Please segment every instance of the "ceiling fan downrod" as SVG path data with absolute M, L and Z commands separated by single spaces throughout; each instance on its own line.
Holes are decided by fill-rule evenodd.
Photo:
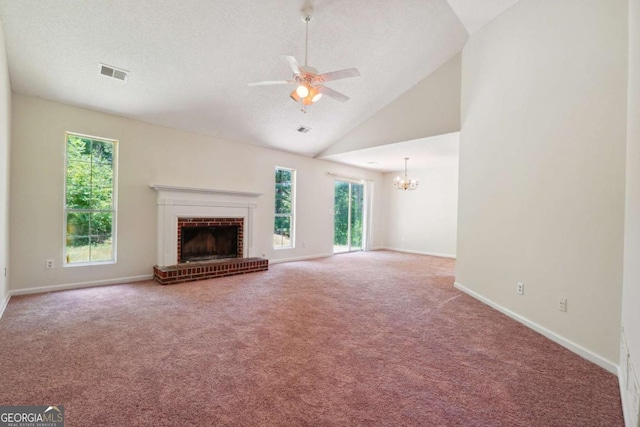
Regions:
M 308 29 L 309 21 L 311 20 L 311 16 L 309 16 L 305 18 L 306 31 L 305 40 L 305 67 L 309 66 L 308 65 Z

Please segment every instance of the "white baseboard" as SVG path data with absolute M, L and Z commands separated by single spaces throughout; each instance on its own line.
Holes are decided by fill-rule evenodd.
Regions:
M 31 294 L 38 293 L 43 293 L 57 291 L 77 289 L 84 288 L 102 286 L 135 282 L 153 279 L 153 275 L 141 275 L 139 276 L 135 276 L 120 278 L 85 282 L 81 282 L 40 287 L 10 290 L 9 293 L 10 296 Z
M 0 302 L 0 320 L 8 304 L 11 297 L 11 294 L 7 294 L 3 300 L 1 301 Z
M 390 247 L 378 247 L 374 250 L 387 250 L 406 253 L 424 255 L 445 258 L 456 259 L 456 254 L 448 254 L 438 253 L 423 251 L 410 250 L 406 249 Z
M 618 373 L 618 365 L 569 340 L 542 326 L 494 302 L 456 282 L 455 281 L 454 287 L 506 315 L 530 328 L 573 352 L 610 372 L 616 376 Z
M 304 256 L 299 257 L 289 258 L 273 260 L 269 259 L 269 264 L 276 264 L 290 262 L 307 260 L 314 259 L 324 258 L 328 257 L 333 256 L 333 252 L 329 254 L 324 254 Z

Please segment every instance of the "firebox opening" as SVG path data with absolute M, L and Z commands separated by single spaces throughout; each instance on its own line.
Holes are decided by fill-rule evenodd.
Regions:
M 182 228 L 181 237 L 181 245 L 180 262 L 204 261 L 207 260 L 238 257 L 238 226 L 220 226 L 198 227 L 190 227 L 186 226 Z

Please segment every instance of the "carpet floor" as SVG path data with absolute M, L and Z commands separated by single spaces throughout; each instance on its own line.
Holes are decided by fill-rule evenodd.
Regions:
M 617 377 L 454 288 L 454 261 L 441 258 L 378 251 L 339 255 L 329 258 L 274 265 L 266 272 L 167 286 L 146 282 L 12 297 L 0 322 L 0 405 L 65 405 L 66 426 L 312 425 L 517 426 L 623 426 Z

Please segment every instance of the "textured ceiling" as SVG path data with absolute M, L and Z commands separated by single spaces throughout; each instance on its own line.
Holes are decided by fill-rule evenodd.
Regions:
M 3 22 L 13 91 L 235 141 L 250 143 L 312 156 L 325 149 L 360 123 L 417 83 L 461 50 L 469 34 L 457 14 L 464 15 L 468 23 L 475 12 L 485 24 L 504 9 L 496 10 L 515 0 L 448 0 L 457 8 L 455 13 L 447 0 L 316 0 L 313 18 L 309 26 L 309 64 L 322 72 L 354 67 L 359 69 L 361 77 L 326 84 L 352 98 L 343 104 L 326 97 L 303 113 L 289 97 L 292 86 L 247 87 L 250 81 L 290 79 L 291 72 L 278 56 L 282 54 L 294 55 L 301 64 L 304 60 L 304 25 L 300 18 L 301 1 L 195 0 L 172 1 L 166 0 L 0 0 L 0 18 Z M 122 82 L 99 75 L 99 62 L 130 71 L 128 82 Z M 307 135 L 294 130 L 301 124 L 313 129 Z M 487 15 L 478 3 L 491 8 L 493 17 Z

